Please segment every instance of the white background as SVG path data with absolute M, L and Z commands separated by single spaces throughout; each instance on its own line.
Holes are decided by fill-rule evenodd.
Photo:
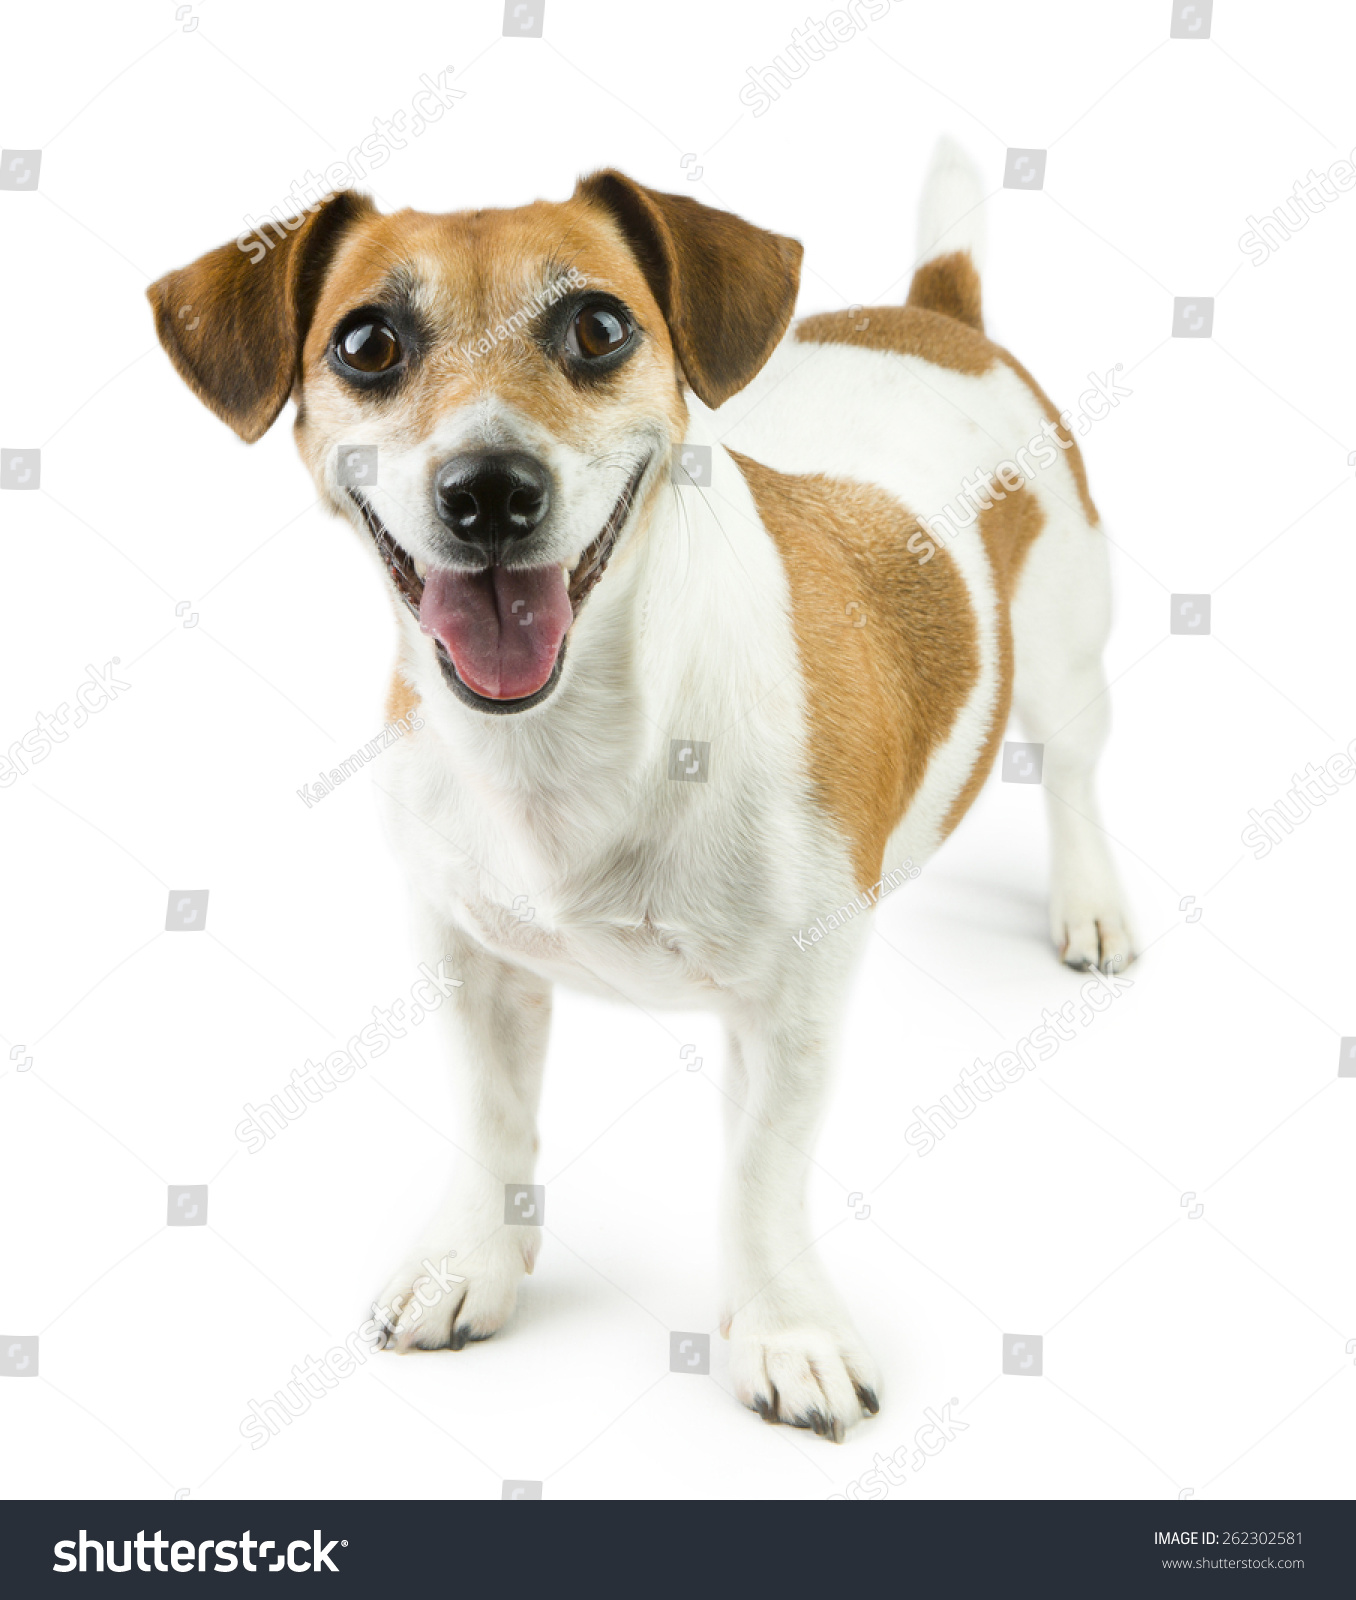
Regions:
M 0 1377 L 0 1483 L 10 1496 L 499 1496 L 502 1478 L 544 1479 L 546 1497 L 810 1497 L 839 1493 L 949 1401 L 967 1428 L 891 1496 L 1341 1496 L 1356 1493 L 1356 1285 L 1351 1271 L 1356 1080 L 1338 1080 L 1339 1036 L 1354 1034 L 1352 789 L 1343 790 L 1261 862 L 1238 839 L 1247 817 L 1352 739 L 1352 192 L 1257 268 L 1238 249 L 1244 226 L 1356 143 L 1349 84 L 1356 26 L 1338 5 L 1217 4 L 1211 41 L 1168 41 L 1170 3 L 896 5 L 753 118 L 737 94 L 805 19 L 804 3 L 547 4 L 543 40 L 502 38 L 499 4 L 204 4 L 179 21 L 171 4 L 28 6 L 8 17 L 3 145 L 44 150 L 38 194 L 4 193 L 2 443 L 42 449 L 42 491 L 2 496 L 0 745 L 8 746 L 114 655 L 132 688 L 0 795 L 5 906 L 0 1017 L 0 1334 L 41 1336 L 38 1381 Z M 234 1138 L 243 1103 L 277 1093 L 306 1058 L 335 1048 L 414 980 L 401 881 L 378 832 L 370 771 L 309 810 L 295 790 L 377 732 L 393 646 L 387 602 L 352 531 L 320 515 L 284 423 L 249 450 L 191 398 L 154 342 L 145 283 L 237 233 L 301 176 L 345 153 L 451 63 L 465 99 L 374 176 L 380 204 L 442 210 L 565 197 L 579 172 L 611 164 L 804 240 L 803 312 L 904 298 L 922 173 L 941 131 L 972 151 L 990 188 L 987 323 L 1064 406 L 1116 362 L 1133 393 L 1082 442 L 1115 560 L 1114 735 L 1101 772 L 1106 816 L 1146 950 L 1126 997 L 921 1160 L 902 1141 L 911 1116 L 1079 991 L 1045 941 L 1046 828 L 1038 788 L 994 783 L 924 878 L 882 908 L 859 981 L 811 1200 L 820 1247 L 884 1371 L 883 1411 L 840 1446 L 759 1422 L 732 1400 L 719 1337 L 709 1379 L 668 1374 L 668 1331 L 714 1329 L 719 1042 L 715 1025 L 559 996 L 542 1120 L 549 1235 L 510 1329 L 460 1354 L 373 1358 L 259 1451 L 239 1435 L 246 1409 L 358 1325 L 442 1186 L 454 1138 L 435 1030 L 426 1025 L 252 1156 Z M 1171 592 L 1213 594 L 1211 638 L 1168 637 Z M 169 889 L 210 888 L 206 934 L 162 932 Z M 1169 339 L 1174 295 L 1216 296 L 1212 340 Z M 1003 1333 L 1044 1334 L 1043 1378 L 999 1377 Z M 210 1183 L 208 1227 L 165 1227 L 167 1184 Z M 1049 148 L 1044 192 L 1001 188 L 1006 146 Z

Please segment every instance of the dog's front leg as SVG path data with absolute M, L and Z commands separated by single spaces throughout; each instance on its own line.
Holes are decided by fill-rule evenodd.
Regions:
M 769 1007 L 732 1026 L 727 1180 L 724 1213 L 728 1302 L 722 1327 L 731 1341 L 731 1373 L 738 1398 L 768 1420 L 806 1427 L 841 1442 L 848 1427 L 877 1409 L 875 1369 L 813 1250 L 805 1208 L 805 1190 L 812 1146 L 830 1075 L 832 1018 L 804 1016 L 802 1007 Z
M 389 1346 L 400 1350 L 454 1348 L 492 1336 L 512 1314 L 521 1277 L 532 1270 L 542 1231 L 533 1218 L 531 1187 L 537 1144 L 536 1117 L 550 1018 L 551 986 L 528 971 L 501 961 L 459 931 L 427 921 L 421 943 L 446 974 L 461 981 L 438 1011 L 450 1053 L 458 1116 L 456 1136 L 460 1149 L 449 1194 L 421 1241 L 386 1288 L 376 1310 Z

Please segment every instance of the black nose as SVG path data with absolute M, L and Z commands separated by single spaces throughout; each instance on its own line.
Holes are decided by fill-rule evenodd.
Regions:
M 494 555 L 497 550 L 532 533 L 546 516 L 550 505 L 551 479 L 546 467 L 526 454 L 474 452 L 451 458 L 438 472 L 434 481 L 434 502 L 439 517 L 458 539 Z

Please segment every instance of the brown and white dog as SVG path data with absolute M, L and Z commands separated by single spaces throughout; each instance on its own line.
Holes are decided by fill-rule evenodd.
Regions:
M 875 1369 L 810 1247 L 803 1193 L 847 982 L 870 917 L 845 915 L 831 937 L 802 937 L 826 913 L 873 903 L 889 873 L 923 864 L 961 818 L 990 771 L 1014 700 L 1029 739 L 1042 743 L 1053 841 L 1052 934 L 1068 964 L 1114 970 L 1132 959 L 1120 888 L 1099 827 L 1092 772 L 1106 729 L 1107 557 L 1077 448 L 1042 390 L 982 329 L 978 251 L 982 188 L 963 155 L 943 145 L 923 199 L 919 265 L 905 305 L 812 316 L 792 328 L 801 246 L 687 197 L 654 192 L 612 170 L 583 179 L 568 202 L 447 214 L 379 214 L 363 195 L 340 192 L 264 239 L 242 235 L 151 288 L 160 338 L 183 379 L 247 441 L 258 439 L 294 397 L 297 441 L 324 503 L 353 523 L 386 575 L 401 641 L 389 714 L 419 710 L 422 727 L 395 747 L 389 826 L 412 881 L 427 959 L 463 980 L 445 1013 L 469 1152 L 443 1209 L 383 1296 L 395 1348 L 460 1348 L 501 1328 L 539 1248 L 539 1228 L 504 1225 L 505 1187 L 530 1184 L 553 983 L 656 1006 L 715 1009 L 728 1025 L 730 1115 L 724 1320 L 736 1393 L 764 1416 L 835 1437 L 877 1406 Z M 428 1307 L 422 1263 L 453 1255 L 461 1281 Z M 968 480 L 985 485 L 969 527 L 937 532 Z M 355 447 L 375 447 L 376 475 L 351 481 Z

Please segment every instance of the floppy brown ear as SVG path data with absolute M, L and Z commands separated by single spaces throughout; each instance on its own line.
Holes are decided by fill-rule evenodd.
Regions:
M 356 220 L 376 210 L 366 196 L 348 190 L 330 196 L 286 227 L 273 223 L 214 250 L 188 266 L 166 274 L 146 291 L 155 313 L 158 336 L 180 376 L 215 414 L 228 423 L 247 443 L 261 438 L 282 410 L 297 378 L 300 354 L 326 268 L 342 235 Z
M 747 384 L 763 366 L 784 333 L 794 310 L 802 251 L 801 243 L 754 226 L 734 215 L 705 205 L 689 197 L 650 190 L 614 170 L 604 170 L 581 180 L 575 193 L 605 207 L 621 228 L 664 315 L 681 365 L 692 390 L 709 406 L 717 407 Z

